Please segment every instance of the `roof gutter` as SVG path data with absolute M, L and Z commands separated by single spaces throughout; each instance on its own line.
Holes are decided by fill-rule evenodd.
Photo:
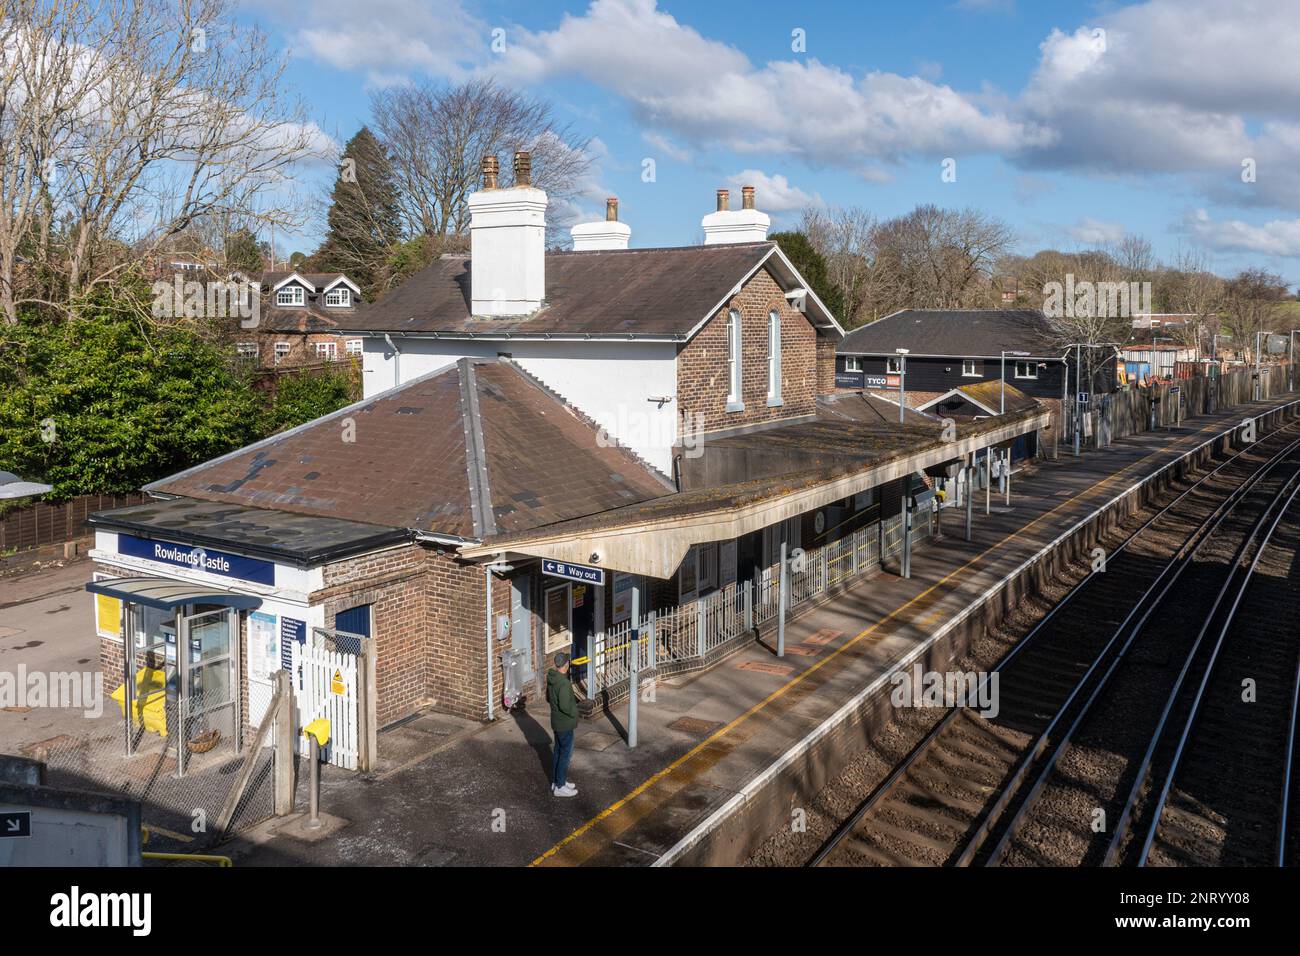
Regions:
M 335 334 L 382 338 L 391 345 L 391 336 L 398 336 L 404 339 L 506 341 L 520 340 L 537 341 L 555 340 L 560 341 L 628 341 L 678 343 L 688 340 L 689 336 L 684 333 L 651 334 L 603 332 L 581 333 L 551 332 L 523 332 L 497 331 L 480 333 L 476 332 L 415 332 L 343 329 Z

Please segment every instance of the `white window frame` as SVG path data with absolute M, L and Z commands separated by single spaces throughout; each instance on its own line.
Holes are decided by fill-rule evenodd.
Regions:
M 363 354 L 364 350 L 364 344 L 362 339 L 350 339 L 345 341 L 345 351 L 348 356 L 359 356 Z
M 324 302 L 327 307 L 351 307 L 351 290 L 345 286 L 341 286 L 329 290 L 325 295 Z M 337 297 L 341 297 L 341 301 L 336 300 Z
M 981 377 L 981 373 L 977 369 L 977 359 L 963 359 L 962 364 L 962 377 Z
M 1038 377 L 1038 366 L 1036 362 L 1032 361 L 1018 361 L 1014 363 L 1014 378 L 1019 379 L 1032 379 L 1036 380 Z
M 727 411 L 743 411 L 744 405 L 742 398 L 742 348 L 743 344 L 742 317 L 740 311 L 733 308 L 728 311 L 726 327 L 728 354 L 728 393 L 725 406 Z
M 281 364 L 282 360 L 290 354 L 292 347 L 290 342 L 276 342 L 274 346 L 274 364 L 277 365 Z
M 257 342 L 238 342 L 236 345 L 236 352 L 239 357 L 243 359 L 256 359 L 259 355 L 260 350 Z
M 844 371 L 849 372 L 859 372 L 863 372 L 862 357 L 854 355 L 846 355 Z
M 337 358 L 337 343 L 332 341 L 317 341 L 315 344 L 315 351 L 317 358 L 323 358 L 327 361 L 335 361 Z
M 902 360 L 901 356 L 895 356 L 891 357 L 886 357 L 886 374 L 901 374 L 902 370 Z
M 697 592 L 702 593 L 717 586 L 717 565 L 718 549 L 716 543 L 707 543 L 696 546 L 697 552 L 696 564 L 697 586 Z
M 282 307 L 299 307 L 305 305 L 305 289 L 297 285 L 288 285 L 276 291 L 276 305 Z
M 772 309 L 768 315 L 768 374 L 769 380 L 767 401 L 768 407 L 775 407 L 783 405 L 781 384 L 781 316 L 779 310 Z

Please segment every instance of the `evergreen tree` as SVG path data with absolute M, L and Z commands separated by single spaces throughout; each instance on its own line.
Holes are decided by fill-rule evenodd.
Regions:
M 362 127 L 345 147 L 331 195 L 331 203 L 327 216 L 327 233 L 322 245 L 312 258 L 311 267 L 315 271 L 344 272 L 359 285 L 367 299 L 373 299 L 386 279 L 385 265 L 392 247 L 401 240 L 399 195 L 389 155 L 367 127 Z
M 843 321 L 843 301 L 840 292 L 830 281 L 825 260 L 802 231 L 787 231 L 769 234 L 769 240 L 776 242 L 787 257 L 838 321 Z

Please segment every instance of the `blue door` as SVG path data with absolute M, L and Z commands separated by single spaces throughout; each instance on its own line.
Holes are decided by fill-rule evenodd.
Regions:
M 335 630 L 363 636 L 367 638 L 371 637 L 371 613 L 372 605 L 364 604 L 339 612 L 335 618 Z M 339 650 L 349 654 L 359 655 L 361 651 L 360 643 L 341 637 L 337 642 Z M 358 646 L 347 646 L 354 644 Z

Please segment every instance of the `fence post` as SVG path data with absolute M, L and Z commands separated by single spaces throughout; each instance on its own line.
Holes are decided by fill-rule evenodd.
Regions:
M 629 667 L 629 703 L 628 746 L 630 750 L 637 746 L 637 724 L 639 688 L 639 584 L 632 587 L 632 600 L 630 642 L 628 649 L 630 654 Z
M 787 591 L 787 542 L 786 527 L 783 521 L 780 548 L 780 559 L 778 583 L 779 592 L 778 613 L 778 628 L 777 657 L 784 658 L 785 621 L 788 602 Z
M 292 683 L 287 672 L 280 668 L 274 675 L 274 693 L 276 702 L 274 736 L 275 759 L 274 768 L 274 813 L 279 817 L 293 812 L 295 787 L 294 780 L 294 732 Z
M 746 631 L 752 631 L 754 625 L 753 616 L 753 597 L 754 579 L 745 583 L 744 588 L 743 608 L 744 618 L 744 627 Z
M 647 617 L 647 631 L 649 636 L 648 661 L 650 669 L 655 668 L 657 663 L 657 612 L 652 610 Z
M 696 619 L 696 656 L 702 661 L 704 656 L 705 650 L 706 615 L 704 599 L 698 596 L 695 601 Z

